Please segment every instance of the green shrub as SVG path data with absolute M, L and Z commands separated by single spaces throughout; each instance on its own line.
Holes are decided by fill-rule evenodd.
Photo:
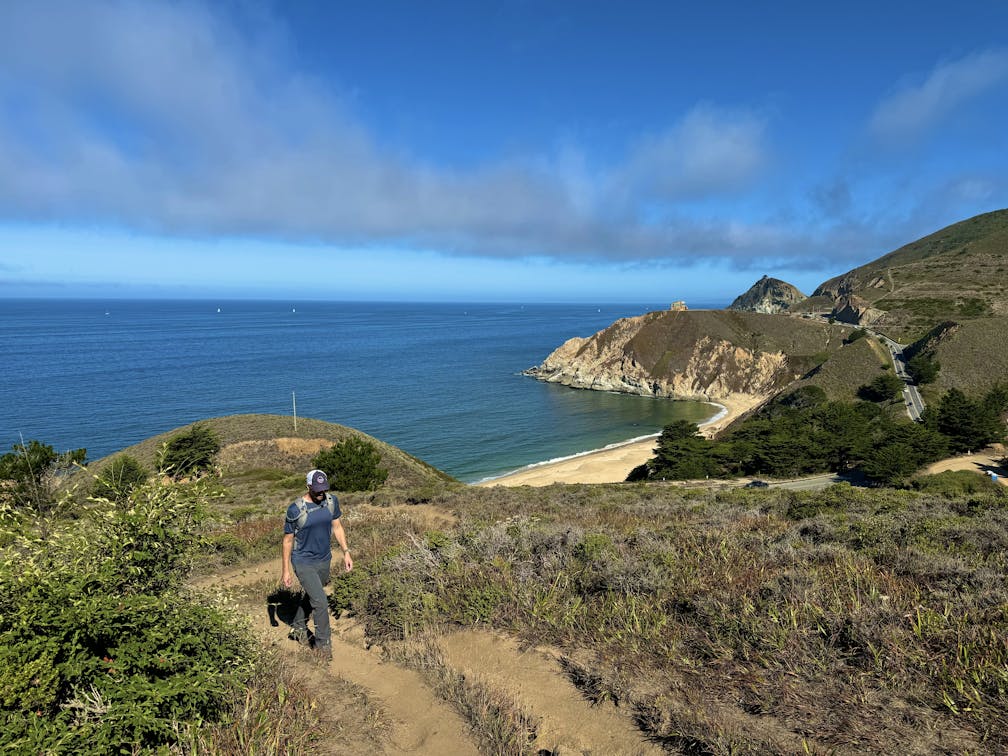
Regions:
M 135 458 L 126 454 L 122 454 L 114 458 L 97 477 L 91 489 L 92 496 L 122 503 L 126 500 L 133 489 L 147 480 L 149 474 Z
M 34 439 L 25 444 L 15 444 L 10 452 L 0 457 L 0 481 L 9 481 L 9 485 L 0 485 L 0 500 L 8 500 L 17 508 L 43 515 L 50 513 L 59 499 L 56 494 L 61 479 L 72 469 L 85 463 L 87 450 L 83 448 L 61 453 L 56 452 L 52 446 Z
M 219 609 L 193 600 L 183 593 L 182 582 L 195 555 L 201 516 L 201 490 L 156 484 L 137 489 L 125 506 L 100 501 L 86 519 L 44 538 L 14 532 L 15 544 L 0 559 L 0 692 L 0 751 L 11 753 L 105 753 L 147 751 L 176 743 L 186 726 L 222 720 L 231 709 L 234 695 L 247 678 L 252 651 L 250 637 Z
M 220 449 L 220 443 L 216 434 L 209 428 L 199 423 L 195 423 L 188 432 L 179 434 L 171 438 L 162 449 L 159 460 L 160 471 L 176 479 L 197 475 L 209 471 L 212 467 L 214 457 Z
M 987 492 L 991 492 L 996 494 L 1003 493 L 1003 487 L 986 475 L 967 470 L 947 471 L 937 474 L 918 477 L 912 481 L 913 488 L 922 492 L 942 494 L 951 496 Z
M 388 470 L 381 467 L 381 455 L 373 444 L 362 439 L 351 437 L 339 442 L 329 449 L 321 451 L 312 459 L 312 465 L 327 474 L 331 488 L 337 491 L 346 492 L 375 490 L 380 487 L 388 477 Z

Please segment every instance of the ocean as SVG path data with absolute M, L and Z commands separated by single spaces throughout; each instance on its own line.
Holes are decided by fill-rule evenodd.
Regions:
M 540 382 L 520 374 L 570 337 L 591 335 L 618 319 L 668 307 L 664 305 L 470 304 L 168 300 L 30 300 L 0 299 L 0 441 L 4 453 L 21 440 L 37 439 L 62 450 L 85 446 L 92 461 L 155 435 L 200 419 L 242 413 L 293 414 L 320 419 L 353 427 L 395 446 L 464 481 L 473 482 L 659 432 L 663 426 L 681 417 L 699 423 L 716 413 L 711 405 L 574 389 Z

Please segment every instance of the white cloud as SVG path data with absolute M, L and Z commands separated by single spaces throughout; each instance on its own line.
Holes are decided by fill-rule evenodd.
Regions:
M 416 248 L 451 254 L 501 258 L 550 257 L 559 259 L 692 263 L 715 257 L 741 267 L 780 263 L 816 268 L 834 261 L 888 251 L 871 242 L 870 228 L 857 228 L 858 247 L 836 244 L 793 223 L 747 220 L 716 207 L 719 200 L 734 201 L 763 180 L 772 164 L 768 120 L 755 112 L 699 103 L 666 126 L 627 145 L 626 153 L 603 167 L 578 145 L 565 145 L 557 154 L 487 159 L 482 165 L 463 171 L 432 164 L 421 156 L 384 149 L 347 104 L 353 96 L 298 68 L 294 42 L 284 38 L 282 20 L 260 18 L 235 26 L 215 4 L 61 0 L 5 3 L 0 10 L 0 221 L 112 224 L 148 234 L 236 237 Z M 954 66 L 945 78 L 973 81 L 973 92 L 991 78 L 971 78 Z
M 870 130 L 878 136 L 893 140 L 917 136 L 947 118 L 959 107 L 970 100 L 1008 83 L 1008 50 L 990 50 L 937 66 L 925 80 L 917 85 L 904 87 L 879 104 L 870 121 Z
M 704 104 L 694 108 L 680 122 L 663 134 L 643 140 L 629 160 L 622 177 L 634 192 L 644 191 L 664 199 L 675 200 L 736 191 L 749 186 L 768 165 L 768 157 L 765 141 L 766 124 L 764 120 L 748 112 L 732 113 Z

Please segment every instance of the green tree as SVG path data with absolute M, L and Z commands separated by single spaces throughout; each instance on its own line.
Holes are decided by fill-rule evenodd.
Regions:
M 874 402 L 880 402 L 893 400 L 900 397 L 903 387 L 903 382 L 899 377 L 891 373 L 883 373 L 868 384 L 862 385 L 858 390 L 858 396 L 863 399 Z
M 103 498 L 120 503 L 127 499 L 134 488 L 147 480 L 149 474 L 137 460 L 131 456 L 123 454 L 114 458 L 97 477 L 91 489 L 92 497 Z
M 363 439 L 349 436 L 327 450 L 320 451 L 312 460 L 313 466 L 324 471 L 327 475 L 332 489 L 343 492 L 375 490 L 385 482 L 389 471 L 381 466 L 381 454 L 373 444 Z
M 911 358 L 907 363 L 907 371 L 915 383 L 920 385 L 932 383 L 936 380 L 940 367 L 940 363 L 928 357 L 927 355 L 920 353 Z
M 948 437 L 951 450 L 957 452 L 980 449 L 996 441 L 1000 441 L 1005 436 L 1005 426 L 998 413 L 994 402 L 973 401 L 958 389 L 953 388 L 948 391 L 939 402 L 935 411 L 928 419 L 940 433 Z
M 858 328 L 853 330 L 844 340 L 844 344 L 849 344 L 867 336 L 868 334 L 867 330 L 862 328 Z
M 190 476 L 195 476 L 208 471 L 212 468 L 214 457 L 220 449 L 220 443 L 216 434 L 209 428 L 197 422 L 186 432 L 178 434 L 167 441 L 161 451 L 159 461 L 159 471 L 176 479 Z
M 61 453 L 56 452 L 52 446 L 34 439 L 25 444 L 14 444 L 11 451 L 0 458 L 0 481 L 6 481 L 6 485 L 0 485 L 0 495 L 8 500 L 18 509 L 26 510 L 42 515 L 50 514 L 58 500 L 56 494 L 60 483 L 71 470 L 84 464 L 86 460 L 86 449 L 82 448 Z
M 869 457 L 861 464 L 861 470 L 873 480 L 889 485 L 900 483 L 906 480 L 918 467 L 913 449 L 906 443 L 895 442 L 882 445 L 873 451 Z

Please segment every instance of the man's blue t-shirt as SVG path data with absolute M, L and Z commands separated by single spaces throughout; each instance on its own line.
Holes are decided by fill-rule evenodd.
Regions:
M 332 514 L 326 506 L 307 503 L 307 519 L 304 526 L 295 532 L 300 512 L 299 500 L 295 500 L 288 508 L 285 519 L 284 534 L 294 534 L 294 546 L 291 558 L 292 563 L 304 563 L 324 560 L 332 557 L 331 544 L 332 522 L 342 515 L 337 499 L 333 495 L 334 510 Z

